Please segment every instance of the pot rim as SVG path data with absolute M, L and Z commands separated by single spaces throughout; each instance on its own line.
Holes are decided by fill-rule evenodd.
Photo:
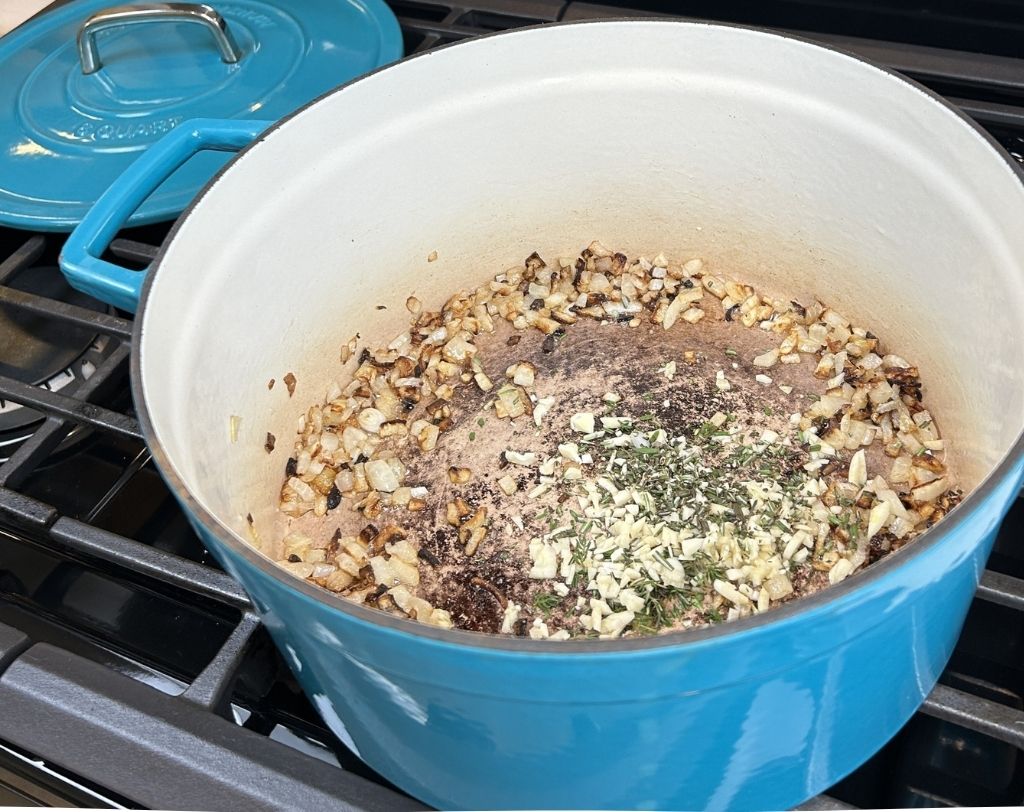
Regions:
M 238 536 L 208 510 L 189 491 L 156 434 L 143 391 L 141 363 L 141 341 L 145 326 L 145 312 L 154 279 L 169 246 L 196 206 L 239 160 L 274 132 L 322 100 L 390 68 L 458 46 L 487 39 L 521 35 L 555 27 L 627 24 L 670 25 L 736 30 L 796 42 L 859 62 L 907 85 L 955 115 L 985 141 L 1024 185 L 1024 170 L 993 137 L 965 113 L 928 88 L 893 70 L 839 48 L 820 44 L 808 38 L 761 27 L 698 20 L 623 16 L 615 18 L 547 23 L 491 33 L 448 44 L 404 58 L 331 89 L 271 125 L 266 131 L 227 162 L 179 215 L 150 266 L 142 288 L 132 333 L 131 388 L 142 433 L 161 473 L 181 503 L 221 544 L 285 586 L 356 620 L 376 626 L 383 632 L 403 634 L 429 644 L 447 644 L 505 654 L 606 655 L 689 648 L 720 639 L 756 634 L 764 628 L 793 622 L 800 616 L 835 607 L 919 558 L 961 529 L 1007 477 L 1024 454 L 1024 427 L 1004 456 L 975 489 L 936 526 L 924 532 L 919 539 L 838 584 L 765 613 L 705 627 L 638 638 L 553 641 L 435 627 L 405 618 L 399 618 L 352 602 L 290 574 Z

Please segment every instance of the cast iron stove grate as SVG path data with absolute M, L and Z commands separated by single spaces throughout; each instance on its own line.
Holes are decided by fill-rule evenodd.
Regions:
M 18 408 L 18 436 L 0 436 L 0 576 L 0 802 L 129 807 L 402 809 L 417 806 L 369 770 L 323 724 L 295 684 L 239 587 L 219 569 L 198 541 L 153 467 L 133 413 L 127 380 L 131 321 L 79 298 L 61 301 L 60 287 L 17 284 L 29 270 L 55 266 L 60 237 L 0 229 L 0 313 L 58 341 L 61 368 L 20 373 L 11 364 L 12 348 L 0 345 L 0 417 Z M 626 7 L 548 0 L 483 0 L 457 5 L 419 0 L 394 0 L 410 54 L 481 34 L 543 22 L 665 12 L 797 31 L 905 72 L 958 104 L 1024 162 L 1024 17 L 1014 4 L 990 0 L 933 2 L 911 12 L 895 4 L 790 0 L 768 6 L 752 2 L 639 2 Z M 1024 521 L 1024 502 L 1018 502 L 1006 519 L 951 663 L 922 709 L 876 757 L 807 807 L 826 808 L 1020 804 L 1024 798 L 1024 558 L 1018 540 Z M 145 266 L 166 234 L 167 225 L 127 231 L 110 249 L 124 262 Z

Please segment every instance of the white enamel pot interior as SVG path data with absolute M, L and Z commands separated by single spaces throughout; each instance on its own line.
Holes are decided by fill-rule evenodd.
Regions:
M 274 509 L 298 416 L 353 368 L 339 364 L 339 347 L 357 331 L 364 347 L 388 342 L 407 325 L 406 298 L 413 293 L 430 309 L 537 250 L 544 256 L 570 255 L 595 238 L 624 252 L 702 258 L 716 272 L 794 296 L 817 295 L 920 365 L 929 404 L 950 443 L 961 484 L 970 491 L 1013 454 L 1022 427 L 1024 334 L 1024 188 L 1009 161 L 973 126 L 937 99 L 892 74 L 840 53 L 754 30 L 688 23 L 617 21 L 530 29 L 477 40 L 406 61 L 331 93 L 285 121 L 235 160 L 181 219 L 144 294 L 136 392 L 165 473 L 189 493 L 199 519 L 226 544 L 240 549 L 248 543 L 244 516 L 251 514 L 270 555 L 285 526 Z M 269 457 L 263 447 L 267 431 L 278 437 L 278 451 Z M 293 398 L 280 381 L 290 371 L 298 378 Z M 230 416 L 241 417 L 237 442 L 229 442 Z M 327 595 L 343 611 L 368 613 Z

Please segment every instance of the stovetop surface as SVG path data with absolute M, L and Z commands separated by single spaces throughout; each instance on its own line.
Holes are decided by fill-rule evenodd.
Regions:
M 54 268 L 62 238 L 0 228 L 0 337 L 30 332 L 43 343 L 19 355 L 7 339 L 0 346 L 0 563 L 0 802 L 133 807 L 184 805 L 194 797 L 206 808 L 266 804 L 303 808 L 323 803 L 354 809 L 393 809 L 415 805 L 360 762 L 324 725 L 299 689 L 241 592 L 198 541 L 155 469 L 141 438 L 128 389 L 130 319 L 77 297 L 58 305 L 59 281 L 31 290 L 16 281 L 31 269 Z M 606 5 L 540 0 L 482 0 L 461 5 L 405 0 L 394 2 L 409 54 L 483 33 L 536 23 L 650 12 L 802 31 L 901 70 L 951 99 L 979 121 L 1024 164 L 1024 9 L 1012 0 L 904 3 L 723 0 Z M 1003 524 L 992 558 L 951 662 L 927 704 L 880 753 L 813 804 L 818 808 L 1020 804 L 1024 793 L 1024 552 L 1019 541 L 1024 522 L 1024 503 L 1018 501 Z M 125 232 L 111 249 L 120 261 L 142 268 L 166 235 L 169 223 Z M 273 789 L 258 794 L 247 780 L 255 769 L 274 774 Z

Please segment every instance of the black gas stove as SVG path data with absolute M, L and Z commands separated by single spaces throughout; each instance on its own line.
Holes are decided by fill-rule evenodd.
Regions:
M 21 804 L 220 809 L 340 808 L 393 810 L 418 806 L 366 767 L 326 728 L 297 686 L 237 584 L 222 572 L 191 530 L 155 469 L 141 437 L 128 389 L 131 319 L 67 288 L 56 268 L 61 237 L 0 229 L 0 805 Z M 983 125 L 1024 163 L 1024 8 L 1014 0 L 920 0 L 915 4 L 861 0 L 715 0 L 599 5 L 551 0 L 481 0 L 465 5 L 404 1 L 391 3 L 401 22 L 408 54 L 481 34 L 537 23 L 653 13 L 721 20 L 793 31 L 895 68 L 941 93 Z M 1006 519 L 953 658 L 925 706 L 878 755 L 807 808 L 1016 805 L 1024 802 L 1024 627 L 1024 503 L 1018 502 Z M 171 225 L 125 231 L 110 249 L 123 264 L 147 265 Z

